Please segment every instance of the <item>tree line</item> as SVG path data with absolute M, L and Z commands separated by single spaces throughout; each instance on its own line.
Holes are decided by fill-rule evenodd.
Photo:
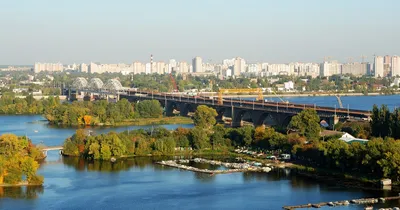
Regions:
M 44 157 L 43 153 L 39 149 L 35 147 L 29 139 L 25 137 L 19 137 L 13 134 L 4 134 L 0 136 L 0 184 L 19 184 L 24 181 L 32 185 L 41 185 L 43 182 L 43 177 L 36 174 L 37 170 L 39 167 L 37 160 L 43 159 Z
M 396 139 L 400 139 L 400 112 L 399 108 L 397 108 L 392 112 L 390 112 L 389 107 L 388 109 L 387 105 L 383 105 L 379 108 L 378 106 L 374 105 L 372 111 L 371 121 L 370 126 L 371 124 L 371 131 L 373 136 L 385 138 L 386 137 L 391 137 Z
M 45 110 L 47 110 L 59 103 L 59 98 L 57 97 L 53 97 L 51 96 L 46 99 L 37 100 L 31 95 L 29 95 L 24 98 L 18 98 L 16 97 L 12 94 L 3 94 L 0 99 L 0 114 L 43 114 Z
M 75 101 L 71 103 L 66 102 L 55 106 L 45 110 L 45 116 L 48 121 L 53 124 L 70 125 L 100 125 L 104 124 L 109 125 L 114 125 L 122 122 L 140 118 L 158 118 L 162 116 L 163 111 L 160 103 L 156 100 L 146 100 L 134 104 L 125 99 L 121 99 L 116 103 L 110 103 L 105 100 L 100 100 L 92 102 L 90 101 Z

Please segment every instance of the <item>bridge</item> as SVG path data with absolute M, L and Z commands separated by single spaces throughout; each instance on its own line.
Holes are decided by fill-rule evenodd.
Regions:
M 245 121 L 252 123 L 256 126 L 266 124 L 282 126 L 287 126 L 293 116 L 306 109 L 314 109 L 322 120 L 324 120 L 331 126 L 342 120 L 350 119 L 361 120 L 369 120 L 371 115 L 370 111 L 328 107 L 305 104 L 288 103 L 280 102 L 252 101 L 239 100 L 231 98 L 219 99 L 213 96 L 192 96 L 181 93 L 164 93 L 144 91 L 130 88 L 125 88 L 115 79 L 107 81 L 105 85 L 97 78 L 91 79 L 89 83 L 83 78 L 77 78 L 72 86 L 72 90 L 78 92 L 83 92 L 87 94 L 112 95 L 116 96 L 118 100 L 124 98 L 131 102 L 136 102 L 144 100 L 158 100 L 164 108 L 166 116 L 173 116 L 177 111 L 182 116 L 187 116 L 189 113 L 194 112 L 199 105 L 206 105 L 216 109 L 218 114 L 217 118 L 218 122 L 228 118 L 232 119 L 230 124 L 234 127 L 242 126 Z
M 57 149 L 60 153 L 60 155 L 63 150 L 63 146 L 53 146 L 51 147 L 45 147 L 41 148 L 42 151 L 46 158 L 47 156 L 47 152 L 50 151 L 57 151 Z

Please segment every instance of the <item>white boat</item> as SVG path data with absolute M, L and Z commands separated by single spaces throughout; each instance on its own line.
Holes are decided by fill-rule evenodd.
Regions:
M 38 130 L 34 130 L 35 133 L 38 133 Z

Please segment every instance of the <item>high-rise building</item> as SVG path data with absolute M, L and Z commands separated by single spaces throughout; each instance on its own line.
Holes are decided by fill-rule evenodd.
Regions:
M 203 65 L 202 58 L 197 56 L 198 57 L 193 58 L 192 62 L 193 72 L 196 73 L 203 72 Z
M 375 77 L 384 77 L 384 58 L 381 56 L 375 56 L 374 61 L 374 73 Z
M 188 73 L 190 72 L 190 68 L 188 63 L 184 61 L 183 61 L 179 63 L 179 73 L 184 74 L 184 73 Z
M 356 76 L 360 76 L 367 75 L 369 70 L 368 69 L 369 64 L 367 63 L 360 63 L 354 62 L 356 63 L 347 63 L 342 65 L 341 75 L 342 74 L 350 74 Z
M 400 57 L 395 55 L 394 57 L 393 55 L 391 62 L 392 62 L 391 65 L 392 69 L 391 67 L 392 72 L 391 70 L 391 76 L 393 77 L 400 76 Z
M 246 68 L 246 65 L 245 60 L 239 57 L 237 57 L 234 62 L 232 76 L 240 76 L 240 74 L 245 72 Z
M 168 73 L 176 72 L 177 70 L 177 63 L 175 59 L 170 59 L 168 67 Z
M 320 69 L 320 76 L 324 77 L 328 77 L 334 75 L 341 74 L 341 64 L 336 61 L 331 61 L 329 62 L 325 62 L 321 64 Z
M 229 66 L 227 67 L 233 66 L 235 62 L 235 58 L 231 59 L 224 59 L 222 63 L 224 64 L 222 65 Z
M 145 64 L 143 64 L 140 62 L 134 62 L 132 65 L 133 70 L 133 74 L 138 74 L 145 73 Z
M 83 62 L 80 66 L 80 72 L 82 72 L 87 73 L 88 71 L 88 65 L 84 63 Z
M 391 65 L 391 56 L 387 55 L 385 56 L 384 57 L 384 64 L 388 64 Z
M 63 65 L 60 63 L 42 63 L 36 62 L 34 65 L 34 72 L 37 73 L 42 71 L 57 72 L 63 71 L 64 69 Z

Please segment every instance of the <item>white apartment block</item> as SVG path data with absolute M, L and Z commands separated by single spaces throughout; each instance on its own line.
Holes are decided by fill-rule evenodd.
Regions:
M 393 55 L 391 62 L 392 62 L 391 65 L 391 76 L 393 77 L 400 76 L 400 57 L 396 55 L 394 57 Z
M 34 65 L 34 72 L 37 73 L 44 71 L 55 72 L 60 72 L 64 70 L 64 68 L 62 64 L 60 63 L 42 63 L 36 62 Z
M 323 77 L 329 77 L 329 76 L 341 74 L 341 64 L 336 61 L 332 61 L 330 62 L 325 62 L 321 64 L 320 69 L 320 76 Z
M 374 61 L 374 67 L 375 77 L 384 77 L 384 58 L 381 56 L 375 56 Z
M 353 63 L 347 63 L 342 65 L 342 69 L 341 73 L 342 75 L 349 74 L 356 76 L 360 76 L 367 75 L 369 71 L 369 64 L 367 63 L 360 63 L 357 62 Z

